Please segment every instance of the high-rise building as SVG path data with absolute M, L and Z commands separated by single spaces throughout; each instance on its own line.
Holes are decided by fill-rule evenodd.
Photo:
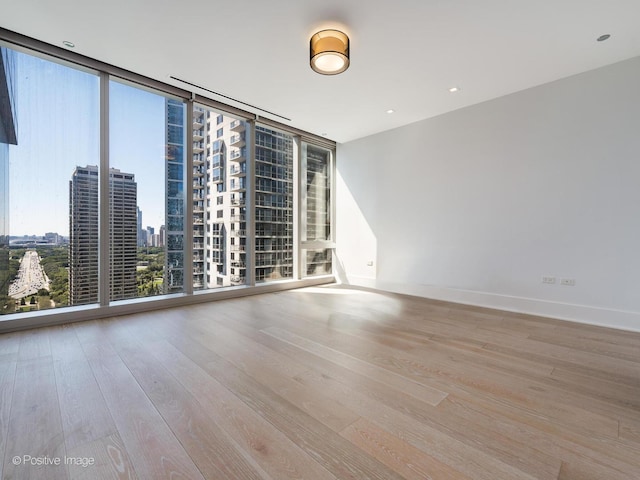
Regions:
M 148 225 L 144 231 L 145 246 L 154 246 L 152 243 L 153 236 L 155 232 L 155 231 L 154 227 Z
M 75 168 L 70 183 L 70 204 L 69 289 L 71 306 L 98 302 L 98 257 L 99 247 L 98 166 L 87 166 Z M 136 271 L 137 259 L 137 186 L 134 175 L 112 168 L 109 173 L 110 207 L 109 211 L 110 239 L 110 300 L 116 300 L 137 297 Z
M 205 161 L 205 139 L 209 139 L 207 135 L 208 127 L 207 119 L 209 115 L 203 108 L 195 107 L 193 114 L 193 193 L 192 198 L 193 220 L 193 272 L 192 280 L 194 289 L 201 289 L 206 287 L 206 272 L 205 229 L 207 210 L 206 202 L 207 194 L 207 169 Z
M 211 258 L 208 270 L 211 274 L 207 287 L 245 284 L 247 275 L 247 254 L 248 236 L 253 234 L 248 230 L 247 191 L 247 173 L 250 153 L 246 147 L 249 125 L 243 121 L 220 115 L 216 116 L 215 139 L 211 144 L 209 177 L 211 182 L 211 206 L 208 211 L 211 227 Z M 257 282 L 289 278 L 293 276 L 293 136 L 264 127 L 257 126 L 255 130 L 255 151 L 252 158 L 255 163 L 255 278 Z
M 247 191 L 247 164 L 251 161 L 246 139 L 250 127 L 247 122 L 195 106 L 193 113 L 193 193 L 191 207 L 193 211 L 193 266 L 192 279 L 194 289 L 246 284 L 247 275 L 247 258 L 248 232 Z M 258 125 L 256 129 L 255 168 L 255 217 L 256 253 L 255 276 L 257 282 L 292 277 L 293 267 L 293 136 Z
M 159 242 L 160 242 L 159 246 L 163 248 L 166 244 L 166 229 L 164 225 L 161 225 L 159 231 L 160 238 Z
M 268 128 L 257 126 L 255 134 L 255 180 L 256 196 L 255 200 L 256 246 L 256 267 L 255 274 L 257 282 L 293 277 L 293 139 L 291 135 Z
M 184 204 L 185 200 L 184 193 L 184 167 L 185 135 L 184 129 L 185 107 L 181 100 L 166 99 L 166 117 L 167 121 L 166 142 L 167 147 L 166 156 L 166 233 L 167 239 L 165 260 L 164 289 L 165 293 L 181 292 L 184 288 L 184 251 L 183 247 L 184 237 Z M 201 146 L 201 140 L 193 143 L 195 152 L 197 143 Z
M 10 234 L 9 225 L 9 144 L 17 145 L 17 137 L 15 101 L 14 84 L 14 54 L 12 50 L 0 47 L 0 299 L 5 299 L 8 293 L 9 283 L 9 238 Z M 0 313 L 4 306 L 0 303 Z
M 137 208 L 137 245 L 138 247 L 142 247 L 146 246 L 146 233 L 143 231 L 142 226 L 142 212 L 138 206 Z
M 112 168 L 109 175 L 110 192 L 110 300 L 119 300 L 137 297 L 136 269 L 137 265 L 137 187 L 134 174 L 124 173 Z
M 98 302 L 98 267 L 99 245 L 98 166 L 88 166 L 84 168 L 78 166 L 74 171 L 70 182 L 69 219 L 70 228 L 69 237 L 69 299 L 70 305 L 79 305 Z

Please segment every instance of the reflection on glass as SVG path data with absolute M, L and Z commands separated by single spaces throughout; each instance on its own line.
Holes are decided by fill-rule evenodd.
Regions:
M 304 250 L 304 256 L 305 266 L 304 268 L 306 276 L 310 276 L 327 275 L 332 273 L 332 249 L 326 248 L 328 249 L 310 249 Z
M 327 246 L 331 240 L 331 151 L 309 144 L 303 144 L 303 161 L 306 186 L 303 198 L 303 213 L 306 225 L 302 233 L 304 248 L 305 242 L 314 242 L 314 248 L 303 249 L 303 275 L 308 276 L 328 275 L 332 273 L 332 248 L 317 248 Z
M 83 180 L 83 187 L 73 188 L 77 170 L 88 171 L 99 163 L 99 81 L 98 76 L 6 48 L 0 49 L 0 187 L 0 294 L 0 312 L 5 314 L 96 303 L 98 299 L 97 284 L 97 237 L 93 226 L 98 224 L 94 196 L 97 173 Z
M 329 151 L 311 145 L 307 145 L 306 150 L 306 220 L 307 224 L 306 233 L 306 241 L 319 240 L 329 240 L 331 235 L 330 226 L 330 190 Z
M 8 293 L 12 278 L 9 268 L 9 243 L 10 239 L 9 220 L 9 144 L 16 145 L 17 141 L 16 129 L 17 125 L 15 110 L 15 53 L 11 50 L 0 47 L 0 314 L 14 311 L 15 301 L 9 297 Z

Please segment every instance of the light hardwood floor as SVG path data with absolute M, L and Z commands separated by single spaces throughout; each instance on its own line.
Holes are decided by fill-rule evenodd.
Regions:
M 309 288 L 97 321 L 0 335 L 0 467 L 3 479 L 112 478 L 165 479 L 357 479 L 487 479 L 599 480 L 640 479 L 640 334 L 340 286 Z M 30 465 L 58 458 L 63 465 Z M 87 466 L 68 464 L 71 460 L 93 462 Z

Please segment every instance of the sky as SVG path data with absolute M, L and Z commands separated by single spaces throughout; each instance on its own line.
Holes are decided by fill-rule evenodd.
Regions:
M 16 103 L 18 131 L 18 146 L 10 145 L 10 235 L 43 235 L 47 232 L 55 232 L 65 236 L 69 236 L 69 182 L 76 166 L 99 165 L 99 80 L 96 75 L 64 66 L 16 51 Z M 135 175 L 138 186 L 138 203 L 143 215 L 143 227 L 152 226 L 157 230 L 164 222 L 165 194 L 165 97 L 113 81 L 110 84 L 110 166 Z

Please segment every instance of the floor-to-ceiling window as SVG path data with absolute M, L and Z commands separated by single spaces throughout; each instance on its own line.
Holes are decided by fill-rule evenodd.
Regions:
M 0 263 L 0 281 L 7 287 L 4 296 L 1 290 L 2 314 L 15 313 L 29 319 L 30 312 L 80 306 L 106 312 L 122 306 L 149 304 L 141 299 L 165 302 L 210 292 L 240 288 L 287 288 L 294 280 L 331 274 L 333 144 L 282 125 L 173 87 L 70 54 L 34 41 L 40 52 L 31 54 L 24 48 L 15 51 L 1 44 L 11 55 L 11 68 L 4 68 L 0 84 L 0 118 L 4 122 L 8 110 L 15 136 L 12 142 L 0 137 L 2 195 L 0 245 L 8 261 Z M 2 85 L 12 92 L 10 110 L 6 106 Z M 64 60 L 47 56 L 52 51 Z
M 256 127 L 255 142 L 255 257 L 256 261 L 255 276 L 257 282 L 267 282 L 293 277 L 293 231 L 294 227 L 293 216 L 294 197 L 293 192 L 294 152 L 294 137 L 290 134 L 260 125 Z
M 110 300 L 119 300 L 182 292 L 184 284 L 185 188 L 185 169 L 186 109 L 183 101 L 112 79 L 109 84 L 109 141 L 110 261 Z
M 194 146 L 193 157 L 193 187 L 191 207 L 193 214 L 193 264 L 192 278 L 194 290 L 202 290 L 247 285 L 248 238 L 251 234 L 248 227 L 248 199 L 247 178 L 250 172 L 246 166 L 251 164 L 250 149 L 251 127 L 247 121 L 201 105 L 195 105 L 193 109 L 193 138 Z
M 9 171 L 7 188 L 9 195 L 9 280 L 8 295 L 2 306 L 2 313 L 41 311 L 56 308 L 98 303 L 98 254 L 100 247 L 97 228 L 98 216 L 99 112 L 99 78 L 96 73 L 14 50 L 13 59 L 14 106 L 18 121 L 16 127 L 17 142 L 8 148 Z
M 302 194 L 302 220 L 301 231 L 302 235 L 303 261 L 302 269 L 304 275 L 309 276 L 324 275 L 332 273 L 333 234 L 332 229 L 332 187 L 331 180 L 333 176 L 332 159 L 332 152 L 327 149 L 303 142 L 302 149 L 302 167 L 304 171 L 304 186 Z

